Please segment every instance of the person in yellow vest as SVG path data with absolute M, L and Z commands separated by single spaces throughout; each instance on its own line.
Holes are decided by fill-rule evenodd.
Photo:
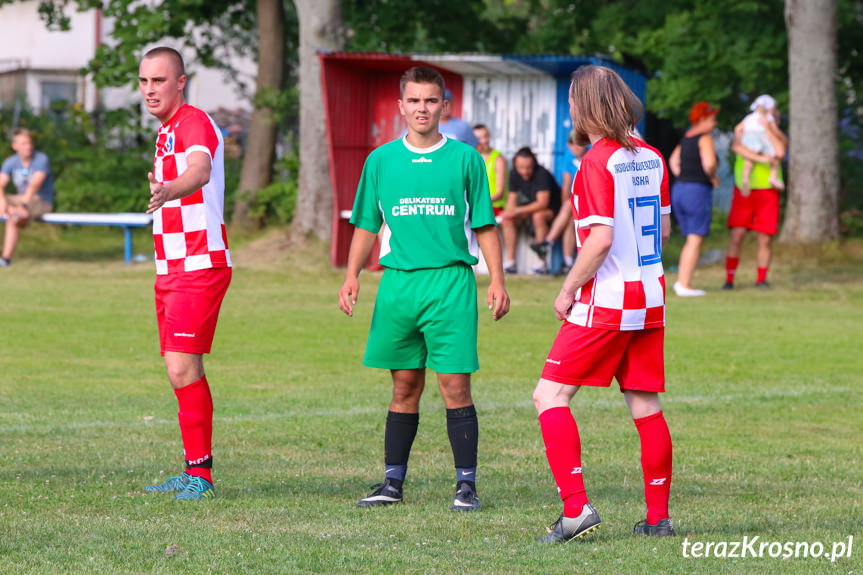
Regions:
M 472 128 L 479 143 L 476 147 L 485 162 L 488 178 L 493 210 L 496 216 L 502 212 L 506 205 L 506 188 L 507 182 L 506 175 L 507 165 L 505 157 L 497 150 L 490 148 L 490 132 L 487 126 L 483 124 L 477 124 Z
M 767 275 L 770 262 L 772 237 L 777 233 L 780 210 L 780 191 L 771 181 L 771 161 L 775 158 L 782 159 L 785 155 L 788 144 L 787 137 L 776 127 L 767 132 L 774 151 L 772 155 L 758 154 L 743 143 L 743 122 L 734 129 L 735 138 L 731 149 L 737 156 L 735 164 L 735 186 L 727 224 L 732 233 L 726 259 L 726 280 L 721 289 L 728 290 L 733 288 L 742 246 L 746 234 L 749 230 L 756 232 L 758 241 L 757 258 L 757 277 L 755 286 L 759 288 L 768 288 Z M 747 160 L 754 163 L 747 183 L 750 190 L 749 194 L 743 195 L 743 184 L 744 164 Z M 774 115 L 775 127 L 779 122 L 779 110 L 774 106 L 771 111 Z M 782 178 L 781 167 L 775 177 Z

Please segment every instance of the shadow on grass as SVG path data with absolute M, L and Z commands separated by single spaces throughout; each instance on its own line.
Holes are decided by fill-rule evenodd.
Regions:
M 36 222 L 22 233 L 15 259 L 76 261 L 83 262 L 123 261 L 124 253 L 124 234 L 121 228 L 92 226 L 57 226 Z M 133 245 L 133 254 L 145 254 L 149 257 L 152 252 L 152 242 L 149 228 L 132 229 Z

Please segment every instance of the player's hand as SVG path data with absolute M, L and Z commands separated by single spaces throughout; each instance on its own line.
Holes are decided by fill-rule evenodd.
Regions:
M 353 316 L 353 306 L 356 305 L 359 289 L 359 280 L 355 277 L 346 278 L 342 287 L 339 291 L 339 308 L 347 315 L 351 317 Z
M 488 288 L 487 297 L 488 308 L 492 311 L 492 316 L 494 321 L 498 320 L 508 313 L 510 306 L 510 298 L 504 286 L 503 282 L 492 282 Z
M 151 194 L 150 201 L 146 213 L 151 214 L 160 208 L 166 202 L 170 200 L 165 185 L 162 183 L 155 180 L 154 173 L 148 173 L 148 177 Z
M 560 321 L 564 321 L 568 316 L 574 304 L 574 294 L 562 289 L 554 302 L 554 307 L 557 319 Z

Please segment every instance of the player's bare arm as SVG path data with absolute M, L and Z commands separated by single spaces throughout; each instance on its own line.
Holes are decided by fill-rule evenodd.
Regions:
M 612 244 L 614 230 L 612 226 L 600 224 L 593 224 L 590 228 L 590 233 L 584 242 L 575 263 L 566 278 L 559 294 L 554 303 L 557 319 L 562 321 L 566 319 L 573 304 L 573 299 L 576 291 L 595 275 L 604 262 Z M 670 232 L 670 219 L 669 221 L 669 234 Z
M 150 201 L 146 214 L 152 214 L 166 202 L 183 198 L 199 190 L 209 182 L 211 167 L 210 157 L 205 152 L 193 152 L 187 155 L 187 169 L 178 178 L 167 183 L 157 182 L 152 172 L 148 173 L 151 195 Z
M 357 227 L 354 232 L 350 248 L 345 279 L 342 287 L 339 291 L 339 308 L 348 316 L 353 317 L 353 306 L 356 305 L 359 289 L 359 283 L 358 276 L 374 245 L 377 235 L 361 228 Z
M 488 307 L 492 312 L 493 319 L 497 321 L 509 312 L 510 300 L 505 288 L 500 239 L 495 226 L 485 226 L 475 231 L 479 245 L 489 270 L 490 280 L 487 296 Z

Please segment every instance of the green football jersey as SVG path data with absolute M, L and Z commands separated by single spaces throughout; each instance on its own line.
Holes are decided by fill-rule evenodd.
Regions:
M 386 223 L 381 240 L 380 264 L 388 268 L 404 270 L 439 268 L 462 262 L 472 266 L 478 262 L 478 245 L 474 229 L 496 224 L 489 194 L 489 186 L 484 161 L 477 151 L 466 144 L 444 137 L 437 145 L 424 149 L 416 149 L 401 139 L 383 145 L 373 151 L 366 160 L 358 188 L 351 219 L 353 226 L 375 233 Z

